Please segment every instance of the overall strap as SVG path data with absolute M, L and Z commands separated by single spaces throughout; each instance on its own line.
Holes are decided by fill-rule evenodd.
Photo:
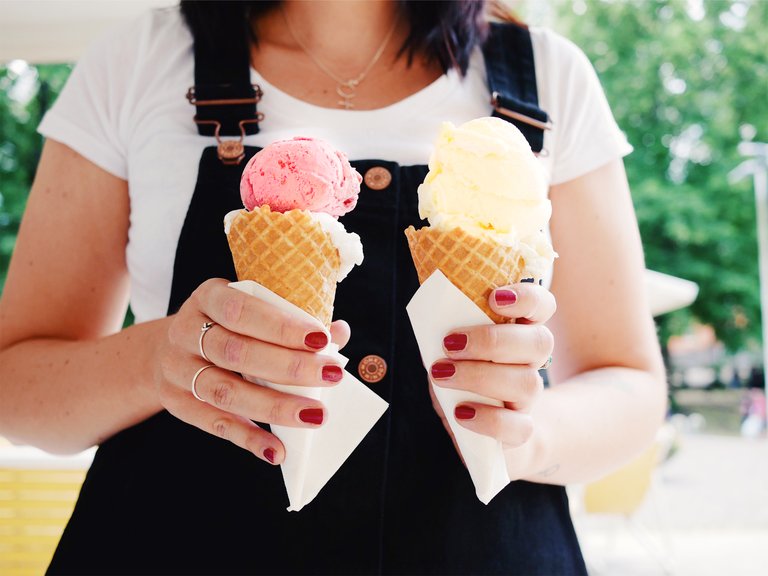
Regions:
M 533 49 L 529 30 L 525 27 L 513 24 L 491 23 L 490 35 L 483 47 L 489 87 L 492 94 L 493 116 L 504 119 L 514 124 L 524 135 L 535 153 L 540 153 L 543 147 L 544 131 L 551 128 L 548 114 L 539 107 Z
M 189 88 L 186 99 L 197 108 L 194 118 L 200 135 L 217 137 L 219 159 L 226 164 L 239 164 L 243 157 L 243 141 L 244 136 L 259 133 L 258 123 L 264 116 L 257 111 L 257 105 L 262 95 L 260 87 L 250 82 L 250 45 L 244 29 L 242 35 L 232 31 L 243 29 L 242 22 L 232 22 L 216 27 L 223 32 L 212 36 L 201 33 L 195 34 L 194 47 L 194 69 L 195 85 Z M 219 136 L 237 136 L 240 140 L 221 140 Z

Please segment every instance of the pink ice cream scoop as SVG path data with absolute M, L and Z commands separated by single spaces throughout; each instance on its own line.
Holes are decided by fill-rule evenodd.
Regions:
M 285 212 L 294 209 L 303 209 L 315 212 L 323 212 L 338 217 L 352 210 L 357 202 L 362 177 L 350 164 L 346 156 L 323 140 L 303 137 L 288 140 L 276 141 L 253 156 L 244 168 L 240 186 L 241 198 L 246 209 L 250 210 L 263 205 L 268 205 L 272 211 Z

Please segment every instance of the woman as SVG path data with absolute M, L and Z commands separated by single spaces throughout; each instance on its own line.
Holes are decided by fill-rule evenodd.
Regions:
M 589 480 L 623 463 L 650 442 L 664 413 L 665 391 L 662 365 L 642 283 L 642 251 L 621 157 L 630 150 L 613 121 L 593 72 L 579 50 L 549 31 L 530 31 L 540 105 L 555 120 L 540 158 L 550 178 L 551 236 L 559 254 L 550 288 L 525 283 L 499 288 L 490 298 L 497 311 L 516 322 L 445 335 L 446 361 L 456 368 L 452 379 L 431 369 L 434 383 L 478 392 L 505 401 L 502 409 L 470 403 L 456 413 L 467 428 L 502 440 L 511 484 L 485 507 L 476 500 L 469 477 L 430 404 L 428 386 L 403 308 L 418 285 L 401 230 L 418 220 L 415 192 L 441 121 L 461 122 L 491 113 L 482 41 L 482 2 L 283 2 L 259 3 L 183 3 L 182 9 L 159 10 L 101 40 L 85 57 L 41 127 L 46 142 L 0 306 L 1 434 L 62 454 L 100 445 L 74 514 L 51 564 L 51 573 L 582 573 L 584 566 L 570 521 L 563 484 Z M 340 285 L 330 334 L 318 323 L 299 321 L 225 286 L 231 266 L 221 232 L 221 210 L 237 208 L 231 189 L 238 172 L 217 164 L 215 138 L 199 136 L 183 93 L 200 78 L 232 63 L 192 53 L 198 46 L 247 42 L 244 70 L 261 89 L 259 132 L 245 137 L 252 148 L 295 135 L 324 137 L 346 152 L 363 175 L 376 169 L 345 225 L 362 236 L 367 262 Z M 311 505 L 295 515 L 287 513 L 279 466 L 286 455 L 280 440 L 253 422 L 304 427 L 322 426 L 323 404 L 246 384 L 239 373 L 297 385 L 333 385 L 340 366 L 316 352 L 330 337 L 343 346 L 352 368 L 367 357 L 384 361 L 386 374 L 370 387 L 389 401 L 391 408 Z M 137 324 L 120 330 L 129 295 Z M 546 390 L 537 372 L 555 349 Z

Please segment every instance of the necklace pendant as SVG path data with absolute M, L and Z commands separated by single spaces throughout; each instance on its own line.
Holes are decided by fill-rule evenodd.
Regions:
M 354 108 L 354 104 L 352 103 L 352 99 L 356 96 L 356 92 L 354 86 L 350 86 L 349 83 L 339 84 L 336 89 L 337 95 L 343 98 L 336 103 L 342 108 L 349 109 Z

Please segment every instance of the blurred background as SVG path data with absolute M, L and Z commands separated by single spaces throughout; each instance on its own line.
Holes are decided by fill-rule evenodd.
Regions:
M 635 150 L 625 160 L 644 243 L 648 271 L 647 282 L 668 369 L 670 388 L 669 420 L 653 449 L 615 475 L 592 485 L 570 487 L 575 520 L 592 574 L 768 574 L 768 443 L 766 427 L 764 324 L 768 324 L 768 265 L 759 265 L 768 261 L 768 143 L 768 2 L 761 0 L 527 0 L 508 3 L 530 25 L 546 25 L 570 38 L 585 51 L 598 72 L 618 122 Z M 132 1 L 0 0 L 0 291 L 3 284 L 41 146 L 36 126 L 63 86 L 76 60 L 90 40 L 113 24 L 129 19 L 149 8 L 174 4 L 172 0 Z M 26 447 L 11 446 L 0 438 L 0 574 L 40 573 L 67 517 L 89 455 L 54 459 Z

